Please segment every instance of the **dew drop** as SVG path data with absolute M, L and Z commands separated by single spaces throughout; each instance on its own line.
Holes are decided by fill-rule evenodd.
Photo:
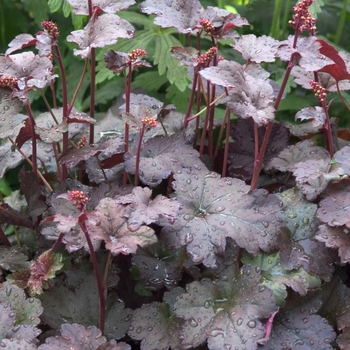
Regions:
M 191 327 L 197 327 L 198 326 L 198 322 L 192 317 L 189 319 L 189 323 Z
M 242 325 L 243 321 L 243 319 L 241 318 L 239 318 L 236 323 L 237 323 L 238 326 Z
M 247 325 L 249 328 L 255 328 L 256 326 L 256 321 L 254 320 L 252 320 L 248 322 Z

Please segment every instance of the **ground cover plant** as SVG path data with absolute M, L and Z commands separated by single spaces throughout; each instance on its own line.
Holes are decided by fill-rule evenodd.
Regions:
M 339 130 L 344 121 L 331 117 L 331 105 L 340 101 L 346 110 L 343 118 L 348 118 L 347 92 L 350 88 L 350 55 L 317 36 L 317 22 L 311 13 L 314 0 L 304 0 L 295 5 L 289 23 L 292 33 L 282 39 L 264 35 L 245 34 L 250 20 L 223 8 L 202 5 L 198 0 L 146 0 L 135 6 L 134 0 L 69 0 L 49 2 L 51 10 L 71 14 L 81 26 L 63 38 L 60 29 L 51 19 L 41 22 L 42 29 L 38 33 L 17 35 L 0 58 L 0 177 L 18 176 L 18 191 L 3 191 L 0 207 L 0 346 L 5 349 L 221 349 L 230 350 L 277 349 L 348 349 L 350 341 L 350 299 L 348 263 L 350 259 L 350 164 L 346 130 Z M 296 112 L 294 123 L 277 120 L 276 115 L 294 85 L 309 104 Z M 68 53 L 81 59 L 79 79 L 73 79 L 61 45 L 62 40 L 72 50 Z M 96 106 L 112 88 L 120 97 L 117 103 L 102 116 L 97 113 Z M 140 23 L 149 29 L 137 34 Z M 272 78 L 283 72 L 278 83 Z

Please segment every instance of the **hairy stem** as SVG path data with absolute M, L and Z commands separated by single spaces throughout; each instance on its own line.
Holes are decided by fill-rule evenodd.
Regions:
M 95 86 L 96 66 L 96 57 L 95 48 L 91 48 L 91 52 L 90 59 L 91 64 L 90 85 L 90 117 L 94 119 L 95 103 Z M 90 128 L 89 143 L 92 144 L 94 143 L 94 124 L 90 123 Z
M 38 172 L 37 163 L 37 147 L 36 138 L 35 125 L 35 121 L 32 112 L 29 100 L 29 98 L 26 103 L 26 107 L 27 113 L 29 117 L 30 124 L 32 136 L 32 168 L 34 173 L 36 173 Z

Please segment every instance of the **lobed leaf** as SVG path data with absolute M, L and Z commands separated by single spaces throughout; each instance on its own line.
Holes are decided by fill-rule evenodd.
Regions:
M 239 349 L 248 348 L 253 350 L 258 348 L 257 341 L 265 336 L 265 330 L 262 324 L 261 320 L 269 317 L 276 308 L 275 302 L 269 289 L 259 284 L 260 274 L 257 270 L 249 266 L 245 266 L 239 271 L 231 266 L 225 272 L 219 280 L 214 282 L 204 278 L 200 283 L 196 281 L 186 285 L 186 293 L 178 297 L 175 303 L 175 313 L 186 321 L 185 322 L 180 333 L 182 348 L 196 347 L 207 339 L 209 349 L 224 349 L 234 344 Z
M 115 12 L 123 10 L 135 4 L 135 0 L 92 0 L 92 7 L 101 11 L 111 14 L 115 14 Z M 73 8 L 73 13 L 81 15 L 89 15 L 89 10 L 88 3 L 84 0 L 66 0 Z
M 161 234 L 161 238 L 169 249 L 186 245 L 188 253 L 192 261 L 196 263 L 202 262 L 206 266 L 214 267 L 218 264 L 216 254 L 221 254 L 225 250 L 226 237 L 230 237 L 242 248 L 254 255 L 258 254 L 260 249 L 270 252 L 276 247 L 276 241 L 280 223 L 275 214 L 280 210 L 280 201 L 273 195 L 269 195 L 265 190 L 257 190 L 250 192 L 249 186 L 239 179 L 221 178 L 218 174 L 209 172 L 204 169 L 200 171 L 192 169 L 178 172 L 174 175 L 175 182 L 173 184 L 177 201 L 183 206 L 178 213 L 178 219 L 171 225 L 165 223 Z
M 80 50 L 74 48 L 74 55 L 79 55 L 83 58 L 89 57 L 92 48 L 100 47 L 101 48 L 107 45 L 115 44 L 119 38 L 126 38 L 131 39 L 134 35 L 134 27 L 127 21 L 114 14 L 104 14 L 96 18 L 94 17 L 90 18 L 88 23 L 83 30 L 72 31 L 71 34 L 67 36 L 67 41 L 76 43 L 80 48 Z
M 68 348 L 77 350 L 96 349 L 101 345 L 106 344 L 106 337 L 102 336 L 101 331 L 97 328 L 93 326 L 86 328 L 78 324 L 68 324 L 66 323 L 61 325 L 61 336 L 50 337 L 45 340 L 45 344 L 39 346 L 38 350 L 60 350 L 63 348 Z
M 171 1 L 155 0 L 146 0 L 140 4 L 140 11 L 144 13 L 157 15 L 155 16 L 154 23 L 162 27 L 168 28 L 169 27 L 173 27 L 177 28 L 179 32 L 184 34 L 194 32 L 193 28 L 198 24 L 203 15 L 204 10 L 199 0 L 191 0 L 187 1 L 175 0 Z
M 110 198 L 103 198 L 93 212 L 88 214 L 88 219 L 86 223 L 87 228 L 92 239 L 97 240 L 104 240 L 106 244 L 106 249 L 110 250 L 112 254 L 116 255 L 120 253 L 127 255 L 131 253 L 136 253 L 137 247 L 140 246 L 142 247 L 156 242 L 157 240 L 153 230 L 147 226 L 141 225 L 138 229 L 131 231 L 128 227 L 127 217 L 129 216 L 129 210 L 127 207 L 117 203 Z

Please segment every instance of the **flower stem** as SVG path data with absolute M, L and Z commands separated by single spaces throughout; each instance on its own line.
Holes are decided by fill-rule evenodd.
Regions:
M 96 256 L 85 222 L 87 218 L 86 214 L 83 210 L 79 217 L 79 224 L 84 234 L 88 244 L 90 253 L 92 260 L 94 270 L 98 289 L 100 305 L 99 322 L 99 328 L 103 334 L 104 333 L 105 315 L 105 289 L 104 289 L 100 273 Z
M 138 143 L 136 158 L 135 173 L 134 187 L 138 186 L 139 180 L 139 172 L 140 154 L 142 145 L 142 141 L 144 134 L 146 126 L 147 125 L 143 124 L 141 129 L 140 132 Z

